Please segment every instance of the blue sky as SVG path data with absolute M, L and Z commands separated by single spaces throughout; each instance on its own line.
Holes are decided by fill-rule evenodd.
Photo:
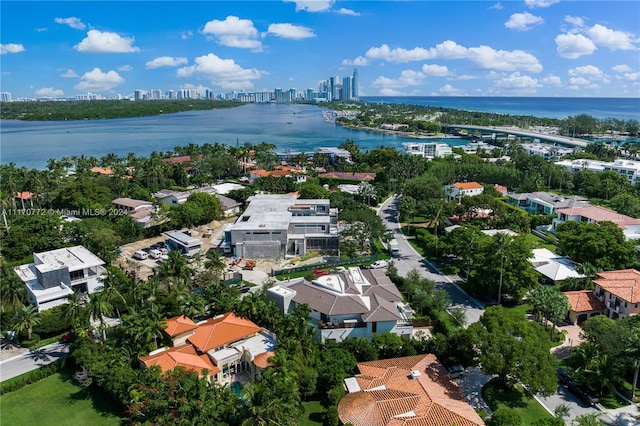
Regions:
M 202 92 L 208 88 L 215 92 L 272 90 L 276 87 L 317 90 L 319 82 L 331 76 L 345 77 L 359 68 L 361 96 L 513 96 L 640 97 L 640 1 L 568 1 L 546 0 L 506 1 L 345 1 L 323 0 L 299 1 L 144 1 L 140 2 L 106 1 L 39 2 L 35 1 L 0 1 L 0 42 L 1 90 L 11 92 L 13 97 L 70 97 L 89 92 L 109 97 L 118 94 L 129 96 L 136 90 L 195 88 Z

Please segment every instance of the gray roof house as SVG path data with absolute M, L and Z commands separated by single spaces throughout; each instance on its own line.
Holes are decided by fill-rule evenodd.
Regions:
M 346 339 L 363 337 L 370 339 L 377 333 L 389 332 L 408 337 L 413 329 L 410 320 L 414 312 L 403 302 L 401 294 L 382 269 L 363 269 L 352 267 L 340 273 L 332 274 L 319 277 L 310 282 L 302 279 L 268 288 L 268 295 L 285 314 L 298 305 L 305 304 L 310 307 L 312 324 L 316 327 L 317 337 L 323 342 L 328 340 L 341 341 Z
M 225 230 L 225 239 L 227 247 L 231 248 L 235 256 L 249 258 L 264 258 L 277 259 L 289 256 L 301 256 L 311 251 L 338 253 L 339 241 L 337 226 L 337 209 L 331 209 L 329 200 L 321 199 L 298 199 L 295 194 L 286 194 L 268 195 L 262 194 L 253 196 L 248 199 L 248 206 L 235 223 Z
M 512 205 L 533 214 L 546 214 L 548 215 L 555 214 L 558 209 L 569 208 L 590 205 L 585 197 L 578 196 L 566 196 L 545 192 L 521 193 L 517 193 L 507 192 L 507 202 Z

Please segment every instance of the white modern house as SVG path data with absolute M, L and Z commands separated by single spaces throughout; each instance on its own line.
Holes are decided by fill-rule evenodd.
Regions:
M 364 338 L 371 339 L 375 334 L 388 332 L 407 337 L 411 336 L 413 329 L 411 321 L 414 312 L 407 304 L 403 303 L 402 297 L 397 288 L 382 269 L 363 269 L 352 267 L 342 272 L 318 277 L 311 282 L 301 279 L 294 282 L 278 285 L 268 289 L 268 295 L 285 314 L 298 305 L 305 304 L 311 308 L 311 324 L 316 327 L 318 338 L 322 341 L 342 341 L 349 338 Z
M 557 165 L 564 167 L 572 172 L 577 172 L 587 170 L 596 173 L 611 170 L 616 172 L 625 177 L 632 186 L 640 182 L 640 161 L 635 161 L 623 159 L 618 159 L 613 162 L 607 162 L 595 160 L 581 159 L 576 160 L 565 160 L 554 163 Z
M 326 199 L 299 199 L 293 194 L 281 194 L 271 195 L 261 194 L 248 198 L 249 205 L 234 224 L 225 230 L 225 239 L 227 247 L 238 257 L 253 258 L 267 258 L 276 259 L 288 256 L 302 256 L 310 251 L 338 253 L 339 239 L 337 227 L 337 209 L 330 209 L 330 201 Z
M 34 263 L 22 265 L 14 269 L 17 274 L 24 283 L 31 303 L 41 311 L 67 303 L 67 297 L 75 292 L 83 294 L 91 294 L 102 290 L 101 280 L 106 273 L 103 261 L 81 245 L 65 248 L 34 254 Z
M 564 156 L 573 154 L 575 150 L 572 148 L 558 146 L 540 143 L 525 143 L 521 144 L 522 148 L 526 151 L 528 155 L 534 155 L 542 157 L 548 161 L 555 160 L 559 160 Z
M 402 144 L 404 154 L 417 155 L 430 159 L 438 157 L 438 158 L 453 155 L 452 147 L 444 143 L 434 142 L 428 142 L 424 143 L 416 142 L 408 142 Z

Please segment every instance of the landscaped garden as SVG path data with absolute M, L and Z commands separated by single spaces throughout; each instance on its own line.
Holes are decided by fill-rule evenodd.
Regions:
M 524 426 L 529 426 L 538 420 L 552 417 L 538 401 L 519 385 L 512 386 L 511 384 L 501 384 L 495 379 L 486 384 L 482 389 L 481 393 L 484 400 L 494 412 L 501 407 L 507 407 L 516 411 L 524 421 Z

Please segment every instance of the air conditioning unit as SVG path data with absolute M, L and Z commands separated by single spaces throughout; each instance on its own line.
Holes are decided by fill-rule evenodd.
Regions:
M 419 378 L 421 375 L 420 371 L 416 370 L 412 370 L 410 374 L 411 374 L 411 378 L 414 379 Z

